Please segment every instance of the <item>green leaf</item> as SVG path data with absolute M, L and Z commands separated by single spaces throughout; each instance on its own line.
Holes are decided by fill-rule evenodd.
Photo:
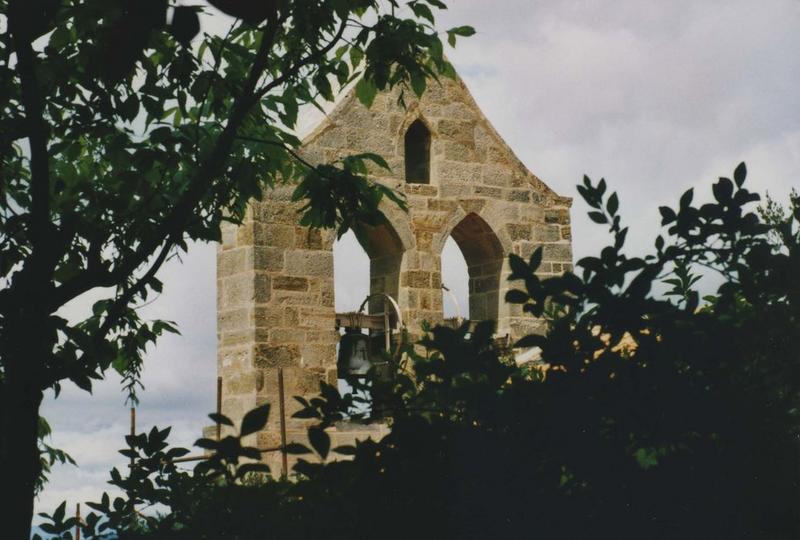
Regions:
M 349 51 L 350 59 L 351 64 L 354 69 L 359 67 L 364 57 L 364 52 L 360 47 L 356 46 L 351 46 Z
M 638 448 L 634 453 L 634 457 L 641 468 L 645 470 L 658 466 L 658 455 L 656 451 L 652 449 Z
M 446 32 L 460 36 L 465 37 L 469 37 L 475 34 L 476 32 L 474 28 L 470 26 L 459 26 L 450 29 Z
M 412 89 L 417 97 L 422 96 L 426 89 L 427 84 L 425 74 L 417 73 L 412 73 L 411 78 L 411 83 Z
M 362 104 L 368 108 L 372 105 L 377 93 L 377 86 L 369 79 L 362 77 L 358 82 L 355 89 L 357 97 Z
M 391 170 L 389 165 L 384 158 L 377 154 L 373 153 L 362 153 L 351 157 L 362 160 L 367 160 L 371 161 L 380 167 L 388 171 Z
M 246 436 L 261 430 L 266 424 L 269 416 L 270 408 L 270 403 L 266 403 L 249 411 L 244 417 L 241 424 L 240 431 L 240 436 Z
M 420 3 L 411 3 L 410 6 L 412 10 L 417 17 L 423 18 L 427 20 L 432 24 L 436 21 L 430 9 L 427 5 Z

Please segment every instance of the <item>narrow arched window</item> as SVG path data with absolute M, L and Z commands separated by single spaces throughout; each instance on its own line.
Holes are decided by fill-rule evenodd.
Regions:
M 428 184 L 430 181 L 430 132 L 422 121 L 417 118 L 409 127 L 405 135 L 405 170 L 407 183 L 415 183 Z

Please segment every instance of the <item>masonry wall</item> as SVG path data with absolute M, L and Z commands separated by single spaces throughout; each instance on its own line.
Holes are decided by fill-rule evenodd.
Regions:
M 513 339 L 542 330 L 542 322 L 522 315 L 520 307 L 502 302 L 508 286 L 508 253 L 528 258 L 536 247 L 543 246 L 542 276 L 555 275 L 572 268 L 569 199 L 557 195 L 522 165 L 481 113 L 461 81 L 444 81 L 442 87 L 432 83 L 421 101 L 409 101 L 407 109 L 397 106 L 397 92 L 378 95 L 371 109 L 364 108 L 350 95 L 305 142 L 302 152 L 311 162 L 328 163 L 351 153 L 374 152 L 384 157 L 391 166 L 391 173 L 375 168 L 373 179 L 406 194 L 409 210 L 407 214 L 389 203 L 381 206 L 389 224 L 359 238 L 371 259 L 371 291 L 391 293 L 397 300 L 411 333 L 418 333 L 421 321 L 442 321 L 441 254 L 446 239 L 452 235 L 465 257 L 469 271 L 471 318 L 496 317 L 499 335 L 508 335 Z M 218 256 L 219 372 L 223 379 L 223 412 L 236 418 L 263 400 L 275 403 L 278 366 L 284 369 L 287 396 L 316 394 L 321 380 L 336 384 L 333 275 L 332 234 L 298 227 L 297 206 L 289 202 L 289 189 L 283 188 L 271 192 L 263 202 L 253 202 L 243 226 L 226 228 Z M 410 123 L 421 118 L 431 133 L 430 184 L 407 184 L 404 180 L 404 135 Z M 258 437 L 260 445 L 277 445 L 277 405 L 269 427 Z M 350 426 L 334 436 L 344 440 L 376 433 L 375 428 Z M 305 441 L 305 421 L 290 420 L 290 437 Z M 381 306 L 372 304 L 369 309 L 380 312 Z M 296 409 L 289 397 L 290 413 Z

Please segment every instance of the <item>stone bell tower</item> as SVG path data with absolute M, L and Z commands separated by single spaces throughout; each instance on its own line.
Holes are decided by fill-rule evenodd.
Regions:
M 405 213 L 388 201 L 382 207 L 387 222 L 364 233 L 359 240 L 370 259 L 370 293 L 386 293 L 396 299 L 410 333 L 418 335 L 421 321 L 442 322 L 441 255 L 446 239 L 451 236 L 464 254 L 469 274 L 469 308 L 471 319 L 497 320 L 497 334 L 513 340 L 541 329 L 541 322 L 523 315 L 519 306 L 504 303 L 511 252 L 526 258 L 539 246 L 543 246 L 542 276 L 555 275 L 572 268 L 569 198 L 558 195 L 526 169 L 485 118 L 461 80 L 443 79 L 441 85 L 431 84 L 421 99 L 408 102 L 405 109 L 397 104 L 397 91 L 379 94 L 368 110 L 350 93 L 303 143 L 302 155 L 313 163 L 326 163 L 354 153 L 373 152 L 385 158 L 392 171 L 373 170 L 373 179 L 406 194 L 409 210 Z M 339 339 L 334 306 L 333 235 L 328 231 L 311 230 L 298 225 L 297 205 L 290 202 L 291 189 L 283 187 L 268 193 L 262 202 L 252 202 L 243 225 L 224 229 L 217 264 L 218 308 L 218 373 L 223 381 L 223 413 L 237 420 L 248 410 L 266 401 L 273 403 L 269 424 L 258 436 L 258 447 L 273 447 L 280 444 L 277 373 L 282 367 L 287 409 L 285 430 L 289 441 L 306 442 L 306 421 L 290 418 L 298 406 L 292 396 L 316 396 L 321 380 L 336 385 L 336 345 Z M 380 437 L 383 427 L 365 425 L 332 430 L 333 446 L 369 436 Z M 265 459 L 277 472 L 280 455 L 265 453 Z

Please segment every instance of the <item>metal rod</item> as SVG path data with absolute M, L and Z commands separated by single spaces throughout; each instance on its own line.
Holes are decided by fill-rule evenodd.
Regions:
M 390 353 L 391 345 L 391 330 L 388 310 L 384 309 L 384 332 L 385 350 Z
M 76 508 L 76 516 L 75 514 L 76 519 L 75 532 L 75 540 L 81 540 L 81 530 L 80 528 L 81 524 L 80 503 L 77 503 Z
M 368 295 L 362 303 L 358 310 L 359 313 L 364 312 L 363 311 L 370 299 L 374 297 L 379 296 L 383 297 L 387 301 L 388 301 L 394 310 L 397 316 L 398 320 L 397 319 L 398 328 L 402 328 L 404 324 L 402 317 L 402 313 L 399 306 L 395 300 L 390 295 L 383 293 L 376 293 Z
M 278 371 L 279 408 L 280 418 L 281 452 L 282 456 L 281 469 L 281 474 L 284 479 L 288 474 L 288 458 L 286 448 L 287 443 L 286 436 L 285 405 L 283 368 L 279 366 Z
M 222 377 L 217 377 L 217 383 L 216 406 L 216 411 L 219 416 L 222 412 Z M 221 424 L 218 417 L 216 424 L 216 437 L 218 441 L 221 439 Z

